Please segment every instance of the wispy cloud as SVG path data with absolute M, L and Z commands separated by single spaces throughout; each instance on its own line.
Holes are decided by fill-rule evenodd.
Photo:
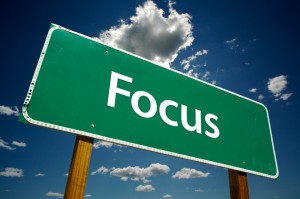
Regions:
M 16 150 L 16 147 L 22 147 L 26 147 L 28 145 L 24 142 L 12 141 L 12 144 L 11 145 L 7 142 L 2 139 L 1 138 L 0 136 L 0 147 L 4 148 L 8 150 L 12 151 Z M 12 145 L 17 146 L 15 147 L 11 146 Z
M 208 50 L 201 50 L 203 51 L 199 51 L 195 53 L 195 54 L 191 56 L 186 59 L 184 59 L 179 63 L 182 65 L 184 70 L 188 70 L 190 67 L 191 63 L 195 61 L 199 56 L 206 55 L 208 54 Z
M 11 107 L 6 106 L 4 105 L 0 105 L 0 115 L 15 116 L 19 116 L 20 112 L 19 114 L 19 110 L 17 106 Z
M 46 196 L 51 197 L 63 198 L 64 194 L 59 193 L 50 191 L 51 192 L 46 193 Z
M 185 13 L 179 14 L 173 7 L 174 3 L 170 1 L 168 5 L 169 8 L 167 16 L 162 9 L 158 8 L 156 4 L 152 1 L 146 1 L 144 4 L 136 8 L 136 14 L 130 18 L 129 23 L 122 19 L 120 24 L 109 29 L 101 33 L 99 37 L 101 41 L 110 45 L 115 46 L 156 62 L 170 68 L 170 65 L 176 58 L 181 50 L 191 46 L 194 39 L 192 32 L 193 27 L 190 21 L 191 17 L 190 15 Z
M 173 195 L 167 194 L 162 197 L 163 198 L 172 198 L 172 196 Z
M 43 173 L 38 173 L 34 175 L 36 176 L 34 177 L 42 177 L 46 175 Z
M 12 144 L 13 145 L 17 146 L 18 147 L 25 147 L 28 145 L 24 142 L 13 141 Z
M 193 191 L 198 192 L 202 192 L 200 193 L 204 192 L 202 189 L 197 189 Z
M 236 50 L 239 46 L 239 44 L 237 42 L 237 38 L 237 37 L 230 40 L 225 41 L 224 43 L 228 46 L 230 50 Z
M 270 78 L 267 84 L 267 85 L 269 92 L 271 92 L 275 98 L 276 102 L 278 100 L 283 100 L 285 101 L 290 98 L 293 94 L 294 93 L 283 93 L 284 90 L 286 90 L 288 82 L 287 80 L 287 76 L 283 75 L 279 76 L 273 78 Z
M 282 94 L 278 100 L 280 99 L 285 101 L 290 98 L 293 94 L 294 93 L 285 93 L 287 94 Z
M 120 180 L 126 181 L 129 179 L 130 179 L 134 181 L 143 181 L 144 183 L 151 182 L 147 178 L 158 175 L 160 175 L 168 173 L 170 170 L 170 168 L 166 165 L 164 165 L 157 163 L 153 164 L 150 165 L 150 166 L 146 168 L 142 168 L 137 166 L 133 167 L 130 166 L 122 168 L 112 168 L 110 174 L 110 175 L 119 177 L 122 179 Z
M 204 173 L 201 171 L 196 170 L 194 169 L 186 168 L 182 168 L 181 170 L 176 172 L 172 177 L 172 178 L 177 179 L 183 179 L 200 178 L 207 178 L 210 174 L 209 172 L 205 173 Z
M 103 141 L 98 141 L 94 143 L 93 146 L 94 149 L 98 149 L 102 147 L 109 148 L 111 148 L 113 145 L 114 144 L 109 142 Z
M 211 84 L 216 85 L 217 83 L 217 81 L 216 80 L 212 80 L 211 83 Z
M 190 69 L 186 74 L 192 77 L 199 78 L 200 73 L 196 71 L 196 73 L 194 69 Z
M 257 92 L 257 88 L 252 88 L 248 90 L 248 91 L 252 93 L 256 93 Z
M 0 147 L 1 147 L 8 150 L 12 151 L 16 149 L 15 147 L 10 146 L 7 142 L 2 139 L 1 138 L 0 136 Z
M 258 99 L 259 100 L 263 100 L 264 99 L 264 95 L 263 94 L 259 94 Z
M 198 79 L 200 79 L 204 81 L 209 82 L 210 74 L 210 72 L 208 71 L 206 71 L 202 73 L 197 70 L 197 68 L 192 68 L 194 69 L 190 69 L 187 73 L 186 71 L 186 74 L 192 77 L 194 77 Z M 215 84 L 216 84 L 216 81 L 213 81 L 210 83 Z
M 109 172 L 109 169 L 103 166 L 101 166 L 101 167 L 97 169 L 97 170 L 92 172 L 91 175 L 101 174 L 105 174 Z
M 87 194 L 83 197 L 85 198 L 89 198 L 93 196 L 91 194 Z
M 156 189 L 151 185 L 140 185 L 136 187 L 136 191 L 143 192 L 148 192 L 153 191 Z
M 24 175 L 24 173 L 22 169 L 14 168 L 8 167 L 10 168 L 5 168 L 3 172 L 2 170 L 0 173 L 0 176 L 9 177 L 23 177 Z
M 201 79 L 207 81 L 210 75 L 210 73 L 211 72 L 207 71 L 202 75 Z

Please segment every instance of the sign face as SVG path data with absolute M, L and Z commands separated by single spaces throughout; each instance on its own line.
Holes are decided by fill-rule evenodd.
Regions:
M 278 178 L 278 170 L 267 109 L 259 103 L 213 85 L 187 76 L 171 69 L 163 67 L 119 49 L 113 48 L 103 44 L 92 38 L 79 34 L 56 25 L 52 25 L 50 29 L 44 46 L 22 110 L 21 120 L 32 124 L 100 139 L 111 142 L 143 149 L 236 170 L 272 178 Z

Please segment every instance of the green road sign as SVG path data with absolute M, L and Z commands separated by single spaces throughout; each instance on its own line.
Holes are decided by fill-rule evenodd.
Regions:
M 37 125 L 50 128 L 100 139 L 115 143 L 134 147 L 232 169 L 272 178 L 278 178 L 278 172 L 267 109 L 263 105 L 252 100 L 170 69 L 155 64 L 149 61 L 119 49 L 113 48 L 101 43 L 94 39 L 52 24 L 47 37 L 23 107 L 21 120 Z

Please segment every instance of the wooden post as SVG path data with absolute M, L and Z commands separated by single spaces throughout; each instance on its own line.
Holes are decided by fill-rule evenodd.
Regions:
M 64 199 L 83 199 L 84 197 L 84 191 L 87 177 L 91 154 L 92 152 L 93 138 L 86 137 L 77 135 L 75 144 L 71 163 L 68 176 L 64 197 Z
M 230 192 L 231 199 L 249 199 L 249 195 L 247 178 L 247 174 L 243 172 L 232 170 L 229 169 L 228 172 L 229 176 Z

